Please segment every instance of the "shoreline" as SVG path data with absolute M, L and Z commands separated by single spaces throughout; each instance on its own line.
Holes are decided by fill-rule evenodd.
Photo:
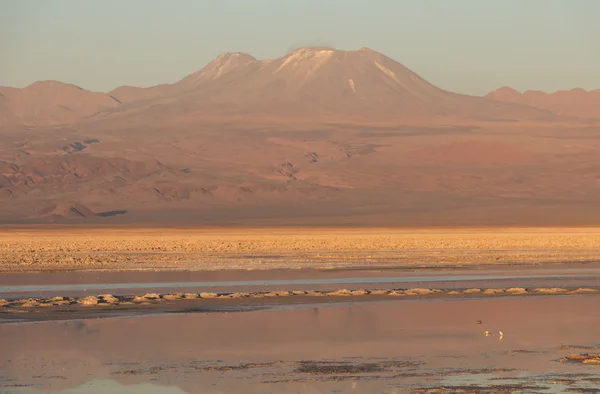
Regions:
M 575 287 L 548 288 L 540 287 L 523 288 L 519 287 L 509 288 L 365 288 L 351 290 L 346 288 L 327 291 L 299 289 L 295 290 L 277 290 L 246 292 L 157 293 L 131 294 L 123 295 L 103 294 L 78 297 L 57 296 L 4 299 L 0 298 L 0 324 L 9 322 L 26 320 L 31 321 L 72 319 L 76 316 L 80 318 L 95 318 L 126 314 L 127 315 L 163 313 L 226 312 L 271 308 L 284 305 L 307 305 L 323 303 L 400 300 L 488 299 L 493 298 L 544 296 L 596 296 L 600 294 L 600 286 L 592 287 Z

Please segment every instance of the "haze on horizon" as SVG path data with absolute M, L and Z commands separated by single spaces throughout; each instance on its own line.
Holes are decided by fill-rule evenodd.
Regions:
M 459 0 L 451 2 L 382 0 L 375 4 L 365 1 L 291 1 L 259 0 L 251 2 L 231 0 L 180 0 L 177 5 L 157 0 L 82 2 L 71 0 L 52 2 L 0 0 L 0 46 L 4 55 L 0 67 L 0 86 L 23 87 L 37 80 L 59 80 L 97 91 L 109 91 L 121 85 L 146 86 L 172 82 L 201 68 L 220 53 L 237 51 L 249 53 L 260 59 L 278 57 L 296 47 L 321 45 L 344 49 L 372 48 L 393 58 L 441 88 L 462 93 L 483 95 L 502 86 L 510 86 L 521 91 L 528 89 L 550 91 L 579 87 L 590 90 L 600 88 L 600 74 L 596 71 L 600 58 L 600 44 L 593 38 L 600 36 L 600 27 L 594 20 L 600 13 L 600 2 L 592 0 L 544 0 L 489 2 L 474 0 Z

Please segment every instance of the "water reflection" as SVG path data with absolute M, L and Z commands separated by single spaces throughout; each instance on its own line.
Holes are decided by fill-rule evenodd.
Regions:
M 273 393 L 386 392 L 405 392 L 409 389 L 443 383 L 443 379 L 458 374 L 473 383 L 484 372 L 498 375 L 499 369 L 539 375 L 550 370 L 561 372 L 581 372 L 584 367 L 556 362 L 567 350 L 561 350 L 561 345 L 588 345 L 597 343 L 597 328 L 600 324 L 600 314 L 590 312 L 597 309 L 598 295 L 556 298 L 546 297 L 371 303 L 230 313 L 204 313 L 58 321 L 29 324 L 0 324 L 0 386 L 4 392 L 27 393 L 55 392 L 60 393 L 107 392 L 228 393 Z M 484 329 L 495 330 L 501 326 L 506 337 L 501 341 L 480 334 Z
M 61 394 L 104 394 L 108 393 L 121 394 L 188 394 L 180 388 L 173 386 L 166 386 L 150 383 L 142 383 L 127 385 L 111 380 L 93 380 L 77 387 L 54 391 L 52 393 Z M 47 394 L 48 390 L 43 390 L 32 388 L 22 388 L 16 389 L 15 388 L 8 390 L 5 389 L 2 393 L 27 394 Z

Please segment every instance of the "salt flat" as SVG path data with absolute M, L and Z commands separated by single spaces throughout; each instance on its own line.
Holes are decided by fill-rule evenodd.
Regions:
M 403 229 L 383 228 L 276 228 L 271 229 L 233 228 L 182 229 L 132 228 L 59 228 L 33 228 L 5 229 L 0 234 L 0 270 L 4 272 L 103 270 L 203 270 L 244 269 L 391 267 L 414 264 L 442 266 L 473 264 L 510 264 L 564 262 L 600 262 L 600 228 L 428 228 Z

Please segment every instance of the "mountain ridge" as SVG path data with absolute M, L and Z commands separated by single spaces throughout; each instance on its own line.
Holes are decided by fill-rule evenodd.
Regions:
M 261 119 L 265 118 L 296 119 L 310 118 L 316 121 L 338 121 L 360 119 L 367 121 L 386 119 L 394 122 L 423 117 L 453 117 L 492 120 L 550 119 L 554 115 L 550 111 L 516 103 L 455 93 L 438 88 L 398 62 L 374 50 L 364 47 L 358 50 L 345 51 L 324 47 L 303 47 L 291 51 L 280 58 L 259 60 L 244 52 L 227 52 L 219 55 L 200 69 L 174 82 L 144 88 L 124 85 L 105 93 L 88 91 L 77 86 L 55 81 L 37 82 L 22 89 L 0 88 L 0 93 L 5 92 L 4 103 L 0 102 L 0 119 L 30 125 L 69 124 L 80 121 L 101 121 L 105 118 L 136 122 L 146 116 L 153 122 L 166 123 L 179 119 L 195 122 L 211 117 L 218 118 Z
M 569 116 L 581 118 L 600 118 L 600 89 L 590 90 L 585 90 L 581 88 L 575 88 L 567 90 L 560 90 L 549 93 L 537 90 L 527 90 L 521 93 L 515 89 L 505 86 L 489 93 L 484 97 L 501 102 L 507 102 L 527 105 L 538 108 L 548 110 L 560 116 Z

